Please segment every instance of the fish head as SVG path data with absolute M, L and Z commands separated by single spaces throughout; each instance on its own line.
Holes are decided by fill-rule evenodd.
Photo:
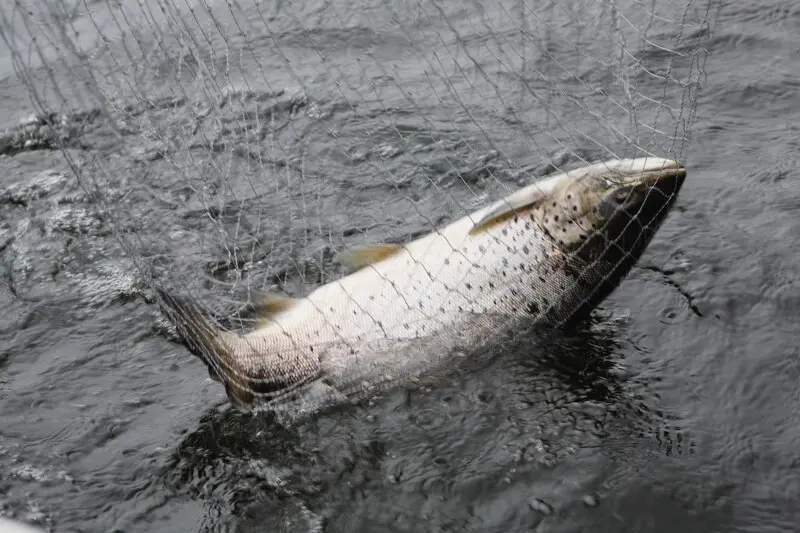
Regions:
M 597 260 L 601 255 L 608 259 L 615 255 L 636 255 L 639 248 L 646 245 L 669 211 L 674 202 L 686 176 L 685 167 L 675 161 L 657 158 L 641 158 L 637 159 L 616 160 L 566 173 L 565 178 L 542 203 L 538 222 L 564 251 L 576 253 L 586 260 Z
M 586 316 L 618 286 L 640 258 L 674 203 L 686 176 L 685 167 L 675 161 L 653 158 L 612 161 L 571 172 L 559 178 L 558 183 L 537 208 L 538 224 L 552 240 L 554 248 L 561 250 L 561 254 L 552 254 L 549 259 L 551 269 L 567 275 L 573 281 L 562 286 L 562 295 L 548 312 L 548 319 L 564 325 L 575 322 Z

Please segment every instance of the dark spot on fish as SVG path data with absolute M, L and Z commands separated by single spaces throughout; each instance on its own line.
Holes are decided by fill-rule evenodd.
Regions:
M 350 351 L 349 353 L 352 355 L 355 354 L 355 351 L 351 346 Z
M 529 222 L 526 222 L 525 225 L 525 230 L 530 230 L 530 226 L 531 227 Z
M 575 222 L 573 220 L 569 220 L 568 223 L 570 225 L 571 225 Z
M 539 280 L 543 283 L 546 283 L 546 281 L 544 277 L 543 276 L 539 276 Z
M 558 222 L 559 218 L 558 214 L 557 216 L 556 214 L 553 218 L 555 222 Z
M 497 305 L 497 299 L 494 299 L 493 302 L 494 305 Z
M 529 249 L 527 245 L 524 245 L 522 249 L 525 254 L 528 255 L 529 253 Z
M 519 268 L 520 270 L 524 272 L 526 269 L 526 265 L 524 263 L 520 263 Z
M 439 311 L 442 313 L 446 312 L 445 311 L 444 307 L 442 306 L 440 306 Z
M 375 299 L 374 295 L 370 295 L 369 297 L 369 301 L 370 300 L 374 301 Z
M 529 313 L 534 315 L 538 314 L 540 310 L 538 304 L 534 301 L 529 304 L 527 310 Z
M 545 217 L 544 220 L 545 223 L 549 222 L 548 221 L 548 217 Z
M 504 236 L 508 234 L 506 233 L 508 233 L 506 228 L 503 228 L 502 231 L 502 233 Z
M 332 313 L 334 311 L 334 309 L 332 306 L 329 308 Z
M 549 300 L 546 298 L 542 298 L 542 303 L 545 307 L 549 307 Z
M 517 296 L 518 293 L 517 292 L 515 289 L 511 289 L 510 292 L 511 295 L 513 296 Z
M 592 223 L 591 226 L 592 229 L 596 229 L 596 224 L 594 223 Z
M 535 217 L 533 213 L 530 216 L 530 220 L 533 221 L 535 221 Z
M 515 215 L 513 221 L 514 223 L 518 222 L 519 218 L 518 220 L 518 215 Z
M 449 265 L 450 262 L 449 259 L 445 259 L 444 262 L 445 265 Z
M 357 310 L 353 310 L 353 314 L 356 315 L 357 315 Z
M 489 287 L 493 289 L 494 287 L 494 286 L 493 282 L 489 282 Z
M 558 241 L 559 245 L 563 246 L 564 245 L 564 241 L 560 239 Z
M 505 258 L 503 258 L 502 262 L 503 266 L 508 266 L 508 262 L 509 263 L 507 259 Z M 510 249 L 509 251 L 511 251 Z
M 313 346 L 309 346 L 309 351 L 313 353 L 314 352 L 314 348 Z
M 578 206 L 577 205 L 573 205 L 573 211 L 577 211 L 578 210 Z
M 410 325 L 407 323 L 404 324 L 405 329 L 410 329 Z
M 458 308 L 459 312 L 463 312 L 463 308 L 462 306 L 458 306 Z
M 468 282 L 465 286 L 467 290 L 471 290 L 472 288 L 471 284 L 469 283 Z
M 557 203 L 554 201 L 553 203 L 552 201 L 552 206 L 555 207 L 556 207 Z
M 507 274 L 505 270 L 502 271 L 502 276 L 505 277 L 506 277 Z

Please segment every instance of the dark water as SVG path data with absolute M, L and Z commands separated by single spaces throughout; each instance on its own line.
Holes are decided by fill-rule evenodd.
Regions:
M 154 32 L 155 19 L 178 24 L 150 2 L 151 14 L 127 21 L 105 1 L 55 13 L 72 24 L 75 42 L 91 47 L 99 30 L 110 44 L 91 55 L 108 99 L 102 106 L 79 86 L 76 62 L 44 69 L 35 57 L 27 59 L 49 110 L 70 115 L 53 130 L 34 123 L 15 125 L 35 110 L 10 62 L 3 63 L 3 116 L 10 130 L 2 139 L 0 217 L 0 512 L 62 531 L 178 532 L 201 531 L 424 531 L 537 532 L 797 531 L 800 518 L 800 398 L 797 338 L 800 307 L 800 176 L 796 157 L 800 116 L 800 3 L 770 1 L 721 5 L 705 67 L 628 40 L 650 71 L 702 82 L 702 92 L 674 90 L 640 72 L 631 74 L 636 89 L 687 111 L 696 105 L 694 124 L 682 131 L 684 116 L 639 100 L 639 120 L 692 143 L 657 136 L 626 119 L 613 122 L 623 138 L 585 111 L 615 117 L 614 49 L 603 35 L 609 4 L 598 2 L 548 4 L 514 20 L 519 2 L 486 9 L 459 3 L 273 3 L 227 15 L 224 3 L 213 7 L 224 32 L 204 19 L 190 39 L 153 39 L 184 31 L 168 24 Z M 185 291 L 208 291 L 199 273 L 233 282 L 245 268 L 244 281 L 294 292 L 330 277 L 329 260 L 336 243 L 406 239 L 524 181 L 519 169 L 544 174 L 548 159 L 572 164 L 625 151 L 631 139 L 659 154 L 685 158 L 690 172 L 678 204 L 638 267 L 586 325 L 534 347 L 522 344 L 427 390 L 402 391 L 292 427 L 232 412 L 202 366 L 162 331 L 144 279 L 131 257 L 146 257 Z M 658 18 L 648 27 L 649 4 L 634 2 L 621 8 L 627 19 L 661 44 L 679 28 Z M 120 228 L 135 255 L 125 254 L 108 228 Z M 683 38 L 700 42 L 703 33 L 687 27 Z M 245 39 L 256 54 L 233 54 Z M 65 84 L 57 94 L 47 72 Z M 113 127 L 101 117 L 115 110 Z M 526 43 L 518 26 L 535 37 Z M 72 178 L 77 168 L 86 189 Z

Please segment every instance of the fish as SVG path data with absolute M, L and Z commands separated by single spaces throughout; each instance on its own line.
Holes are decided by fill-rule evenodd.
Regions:
M 503 198 L 406 243 L 369 245 L 338 252 L 336 260 L 351 269 L 345 276 L 319 286 L 300 299 L 274 293 L 258 293 L 252 300 L 258 323 L 251 331 L 241 332 L 223 328 L 199 302 L 156 285 L 156 301 L 188 350 L 204 362 L 212 379 L 223 384 L 229 403 L 242 412 L 289 409 L 310 411 L 357 400 L 375 392 L 409 383 L 495 342 L 501 334 L 533 325 L 562 329 L 584 318 L 614 291 L 638 261 L 673 206 L 687 174 L 685 166 L 673 160 L 651 157 L 607 160 L 550 176 L 521 188 Z

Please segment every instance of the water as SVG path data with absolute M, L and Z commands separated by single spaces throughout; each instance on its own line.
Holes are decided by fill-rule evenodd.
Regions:
M 221 388 L 208 380 L 204 366 L 160 332 L 140 281 L 57 151 L 21 149 L 17 138 L 3 145 L 0 217 L 0 340 L 0 513 L 52 526 L 54 531 L 186 532 L 191 531 L 423 531 L 538 532 L 794 531 L 800 516 L 798 353 L 800 193 L 797 159 L 800 71 L 794 68 L 800 47 L 800 4 L 769 0 L 748 7 L 731 2 L 721 10 L 693 129 L 689 176 L 676 207 L 637 268 L 588 325 L 534 349 L 521 345 L 430 390 L 396 392 L 369 405 L 340 410 L 292 428 L 229 411 Z M 293 148 L 304 147 L 310 161 L 324 156 L 333 169 L 327 176 L 309 166 L 307 182 L 287 181 L 250 195 L 243 212 L 261 207 L 286 238 L 265 256 L 274 278 L 298 277 L 296 264 L 311 256 L 329 259 L 323 242 L 307 235 L 322 218 L 332 232 L 357 239 L 406 237 L 427 227 L 424 221 L 403 222 L 409 208 L 398 199 L 398 189 L 412 196 L 436 224 L 454 215 L 454 205 L 433 193 L 441 186 L 458 202 L 474 201 L 475 191 L 494 194 L 479 158 L 464 145 L 481 137 L 463 117 L 430 105 L 404 119 L 435 184 L 416 177 L 386 125 L 374 140 L 360 127 L 382 122 L 378 100 L 359 107 L 360 116 L 321 89 L 320 95 L 262 94 L 272 122 L 293 121 L 277 135 Z M 105 179 L 104 190 L 120 207 L 118 224 L 134 229 L 144 253 L 171 252 L 176 277 L 188 277 L 192 263 L 179 257 L 213 227 L 192 191 L 177 186 L 174 170 L 164 159 L 171 147 L 130 135 L 119 141 L 90 115 L 69 152 L 90 171 L 97 163 L 90 154 L 99 153 L 125 171 Z M 370 49 L 371 33 L 344 34 L 310 2 L 294 13 L 319 24 L 315 39 L 333 65 L 351 65 L 353 49 Z M 32 112 L 20 83 L 4 64 L 3 115 L 11 125 Z M 311 64 L 297 70 L 308 84 L 329 88 L 330 75 Z M 507 146 L 519 139 L 514 121 L 498 121 L 490 132 Z M 424 149 L 431 123 L 440 129 L 447 161 Z M 408 61 L 404 88 L 423 91 L 423 73 Z M 380 24 L 381 10 L 352 6 L 353 19 Z M 317 192 L 315 206 L 297 205 L 294 187 Z M 400 186 L 366 178 L 388 164 Z M 256 163 L 234 161 L 227 174 L 251 175 Z M 268 151 L 279 171 L 302 163 Z M 350 193 L 336 199 L 324 180 L 334 179 Z M 307 52 L 287 32 L 285 46 L 299 56 Z M 488 156 L 489 167 L 512 182 L 501 163 Z M 392 40 L 377 47 L 391 60 Z M 522 143 L 509 155 L 525 158 Z M 139 220 L 157 220 L 162 227 L 152 228 Z M 221 257 L 214 247 L 204 260 Z

